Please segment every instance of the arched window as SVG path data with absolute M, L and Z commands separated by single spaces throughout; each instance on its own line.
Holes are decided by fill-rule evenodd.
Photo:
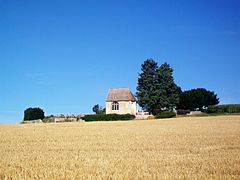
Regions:
M 112 110 L 119 110 L 119 103 L 117 102 L 113 102 L 112 105 Z

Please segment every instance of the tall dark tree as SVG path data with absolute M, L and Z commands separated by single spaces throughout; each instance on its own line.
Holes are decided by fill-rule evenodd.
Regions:
M 172 108 L 176 106 L 179 102 L 179 96 L 181 92 L 181 88 L 175 84 L 173 76 L 173 70 L 170 66 L 169 64 L 165 63 L 161 65 L 157 71 L 156 82 L 155 86 L 156 86 L 157 93 L 159 98 L 158 99 L 158 106 L 161 107 Z
M 164 107 L 169 108 L 173 107 L 177 105 L 179 100 L 179 95 L 181 91 L 181 88 L 177 86 L 174 82 L 173 74 L 173 70 L 170 66 L 169 64 L 165 63 L 158 68 L 158 66 L 156 62 L 152 59 L 147 59 L 142 65 L 142 69 L 141 67 L 142 72 L 143 73 L 139 74 L 137 90 L 137 95 L 138 103 L 143 109 L 148 111 L 152 113 L 155 109 L 159 109 Z
M 102 108 L 99 104 L 95 104 L 97 105 L 94 105 L 92 109 L 94 113 L 95 112 L 97 114 L 105 114 L 106 112 L 106 108 Z
M 180 109 L 187 109 L 194 110 L 198 108 L 198 109 L 202 110 L 204 108 L 202 107 L 207 107 L 210 105 L 216 105 L 219 103 L 219 99 L 216 94 L 212 91 L 207 90 L 203 88 L 196 88 L 198 89 L 193 89 L 186 91 L 183 92 L 180 96 L 180 101 L 178 107 Z
M 155 86 L 154 86 L 156 79 L 156 72 L 158 67 L 157 62 L 156 62 L 152 59 L 148 59 L 141 65 L 141 69 L 142 73 L 139 74 L 137 89 L 137 91 L 136 95 L 138 100 L 138 104 L 145 110 L 152 112 L 154 108 L 156 108 L 158 101 L 158 99 Z
M 100 108 L 99 104 L 95 104 L 97 105 L 94 105 L 92 109 L 94 113 L 95 112 L 97 115 L 100 110 Z
M 44 111 L 40 108 L 29 108 L 25 110 L 24 113 L 24 120 L 31 120 L 44 119 Z

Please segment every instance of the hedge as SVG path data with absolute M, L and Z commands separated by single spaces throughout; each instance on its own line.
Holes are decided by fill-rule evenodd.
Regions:
M 49 118 L 44 118 L 42 121 L 45 123 L 50 123 L 55 122 L 54 117 L 47 117 Z
M 240 104 L 230 104 L 226 105 L 222 105 L 214 106 L 209 106 L 207 110 L 207 113 L 240 113 Z
M 94 115 L 87 115 L 82 118 L 83 120 L 88 121 L 111 121 L 126 120 L 131 120 L 135 119 L 135 116 L 134 115 L 126 114 L 122 115 L 116 114 L 98 114 Z
M 171 111 L 172 112 L 168 111 L 166 111 L 158 113 L 155 117 L 157 119 L 165 118 L 169 118 L 176 117 L 176 113 Z

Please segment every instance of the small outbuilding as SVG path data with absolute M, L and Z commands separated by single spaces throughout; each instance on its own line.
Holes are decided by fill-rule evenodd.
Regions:
M 137 113 L 137 105 L 136 100 L 134 96 L 128 88 L 110 88 L 106 99 L 106 114 L 129 114 L 136 115 Z

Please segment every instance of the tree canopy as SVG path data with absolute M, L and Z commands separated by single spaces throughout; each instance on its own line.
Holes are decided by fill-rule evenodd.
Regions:
M 173 70 L 170 66 L 169 64 L 165 63 L 158 67 L 158 64 L 152 59 L 147 59 L 141 66 L 141 71 L 142 71 L 139 75 L 136 95 L 138 99 L 138 103 L 143 109 L 148 111 L 152 113 L 154 109 L 166 108 L 170 108 L 177 105 L 179 100 L 179 93 L 181 92 L 181 88 L 177 86 L 174 82 L 173 74 Z
M 138 99 L 138 103 L 144 110 L 151 111 L 157 106 L 157 99 L 158 99 L 155 88 L 154 83 L 155 85 L 156 73 L 158 67 L 157 63 L 152 59 L 148 59 L 141 65 L 141 70 L 143 72 L 139 74 L 137 90 L 137 92 L 136 94 Z
M 93 106 L 92 111 L 96 113 L 97 114 L 105 114 L 106 110 L 107 109 L 103 108 L 98 104 L 97 104 Z
M 181 88 L 175 84 L 173 76 L 173 70 L 168 63 L 164 63 L 157 69 L 156 86 L 157 93 L 159 98 L 157 99 L 159 100 L 158 105 L 161 107 L 171 108 L 177 105 L 179 101 L 179 95 L 181 92 Z
M 24 111 L 24 120 L 31 120 L 44 119 L 44 112 L 41 108 L 37 107 L 38 108 L 29 108 Z
M 183 109 L 187 109 L 194 110 L 198 108 L 198 109 L 202 110 L 204 108 L 202 107 L 207 107 L 210 105 L 216 105 L 219 103 L 219 99 L 216 94 L 212 91 L 207 90 L 204 88 L 196 88 L 198 89 L 193 89 L 185 91 L 180 95 L 180 99 L 179 103 L 178 108 Z

